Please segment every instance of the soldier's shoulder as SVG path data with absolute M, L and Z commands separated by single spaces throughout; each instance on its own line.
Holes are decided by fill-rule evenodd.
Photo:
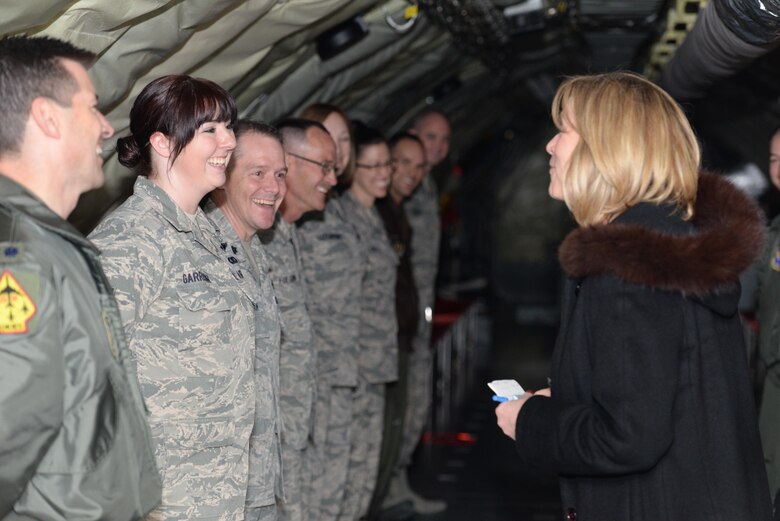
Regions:
M 256 232 L 258 238 L 263 246 L 268 246 L 273 242 L 276 235 L 275 230 L 276 226 L 274 225 L 267 229 L 261 229 Z
M 775 239 L 780 233 L 780 215 L 776 215 L 771 221 L 768 228 L 768 238 Z
M 16 211 L 12 208 L 0 204 L 0 266 L 19 266 L 23 264 L 34 264 L 42 267 L 49 266 L 63 255 L 66 250 L 75 248 L 53 231 L 43 226 L 22 212 Z
M 11 207 L 0 204 L 0 242 L 13 241 L 25 241 L 45 233 L 45 230 L 31 219 L 25 218 L 23 214 Z
M 133 256 L 151 258 L 163 256 L 166 232 L 165 227 L 157 216 L 148 212 L 139 212 L 132 208 L 120 207 L 105 218 L 88 237 L 99 249 L 103 258 L 121 256 Z
M 139 241 L 144 242 L 156 242 L 161 240 L 164 236 L 165 225 L 156 213 L 142 201 L 131 198 L 106 216 L 90 234 L 89 239 L 98 245 L 102 249 L 112 249 L 118 245 L 132 244 Z

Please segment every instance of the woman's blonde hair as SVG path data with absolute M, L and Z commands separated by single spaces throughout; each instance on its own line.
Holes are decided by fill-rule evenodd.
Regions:
M 676 205 L 686 220 L 693 216 L 700 164 L 700 147 L 686 117 L 675 101 L 662 89 L 639 75 L 623 72 L 569 78 L 559 87 L 552 104 L 552 119 L 559 129 L 572 128 L 581 136 L 562 175 L 563 199 L 580 226 L 610 222 L 628 208 L 642 202 L 661 204 L 670 203 Z

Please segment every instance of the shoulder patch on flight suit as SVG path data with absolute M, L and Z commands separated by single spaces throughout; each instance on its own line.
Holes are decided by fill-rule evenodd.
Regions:
M 0 242 L 0 264 L 6 264 L 18 262 L 23 258 L 23 244 L 16 242 Z
M 33 300 L 15 277 L 6 269 L 0 276 L 0 334 L 19 334 L 28 332 L 28 322 L 36 314 L 37 308 Z
M 780 271 L 780 247 L 778 247 L 775 251 L 773 256 L 770 261 L 770 266 L 773 270 L 778 271 Z

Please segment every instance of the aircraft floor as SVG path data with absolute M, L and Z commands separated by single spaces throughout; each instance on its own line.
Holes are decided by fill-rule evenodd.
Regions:
M 424 496 L 445 499 L 448 503 L 447 511 L 439 514 L 413 517 L 417 521 L 551 521 L 561 518 L 557 477 L 521 467 L 519 460 L 515 455 L 512 441 L 501 433 L 496 424 L 491 390 L 481 383 L 500 378 L 516 378 L 526 389 L 536 389 L 546 386 L 550 356 L 555 337 L 555 326 L 517 323 L 517 310 L 511 306 L 492 313 L 487 363 L 474 380 L 478 383 L 470 390 L 458 416 L 448 430 L 452 435 L 435 437 L 418 448 L 410 475 L 413 488 Z M 457 443 L 457 433 L 468 433 L 476 441 L 472 445 L 464 435 L 465 442 Z

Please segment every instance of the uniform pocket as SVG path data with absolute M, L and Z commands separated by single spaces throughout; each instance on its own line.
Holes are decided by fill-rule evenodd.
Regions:
M 216 492 L 212 490 L 212 485 L 224 482 L 236 468 L 244 449 L 237 445 L 235 424 L 232 419 L 204 419 L 196 421 L 165 422 L 162 426 L 163 430 L 162 439 L 164 447 L 165 471 L 165 483 L 193 497 L 205 497 Z
M 111 451 L 115 439 L 119 413 L 115 390 L 110 381 L 107 377 L 103 386 L 82 402 L 65 416 L 60 431 L 38 467 L 41 473 L 82 473 L 94 470 L 105 455 Z
M 247 507 L 257 507 L 272 504 L 274 500 L 277 477 L 279 473 L 277 458 L 278 456 L 275 435 L 271 427 L 258 432 L 257 427 L 251 436 L 249 450 L 249 467 L 247 501 Z
M 180 336 L 179 347 L 183 349 L 190 349 L 200 346 L 226 342 L 230 341 L 230 322 L 231 310 L 235 303 L 231 303 L 228 298 L 211 287 L 192 286 L 177 290 L 179 302 L 178 327 Z

